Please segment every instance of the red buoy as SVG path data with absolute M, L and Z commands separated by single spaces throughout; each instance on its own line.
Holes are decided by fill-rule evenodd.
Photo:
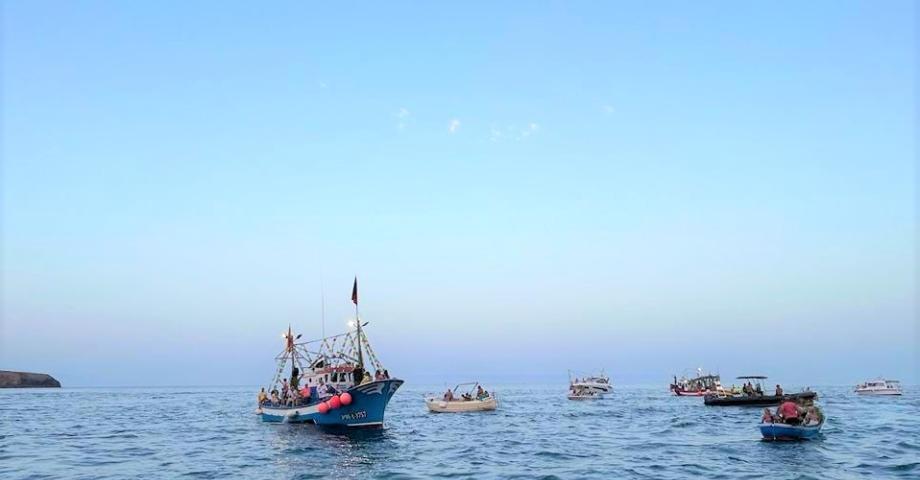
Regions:
M 328 402 L 322 402 L 317 405 L 317 410 L 320 414 L 324 414 L 328 413 L 329 409 L 330 409 L 328 404 L 326 403 Z
M 328 401 L 328 402 L 330 409 L 336 409 L 342 406 L 339 396 L 335 396 L 331 397 Z
M 350 394 L 351 393 L 345 392 L 340 395 L 340 400 L 342 405 L 350 405 L 352 401 L 352 398 Z

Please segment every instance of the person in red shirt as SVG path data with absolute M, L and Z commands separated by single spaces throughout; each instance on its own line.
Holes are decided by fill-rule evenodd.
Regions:
M 799 416 L 803 411 L 796 403 L 790 400 L 787 400 L 780 405 L 778 414 L 786 424 L 796 425 L 801 423 Z

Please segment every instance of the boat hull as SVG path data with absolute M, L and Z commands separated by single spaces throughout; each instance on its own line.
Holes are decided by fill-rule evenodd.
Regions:
M 686 391 L 678 389 L 671 389 L 675 396 L 694 397 L 699 397 L 703 396 L 707 393 L 703 391 Z
M 492 411 L 497 409 L 498 403 L 494 397 L 490 397 L 482 400 L 447 401 L 430 398 L 426 399 L 426 405 L 430 412 L 437 413 L 450 413 L 467 412 Z
M 814 438 L 819 435 L 824 422 L 816 425 L 790 425 L 777 423 L 761 424 L 758 426 L 764 439 L 769 441 L 780 440 L 801 440 Z
M 263 422 L 278 423 L 312 423 L 322 426 L 355 428 L 364 427 L 382 427 L 386 407 L 392 396 L 404 381 L 397 379 L 389 379 L 369 383 L 353 387 L 346 391 L 352 396 L 352 402 L 346 406 L 331 410 L 324 414 L 318 412 L 318 405 L 323 402 L 318 401 L 305 405 L 290 407 L 264 405 L 261 409 L 261 418 Z
M 570 394 L 566 396 L 570 400 L 576 401 L 587 400 L 598 400 L 604 397 L 600 394 L 580 395 L 574 394 Z
M 709 394 L 704 397 L 704 404 L 711 406 L 771 406 L 778 405 L 785 401 L 790 400 L 795 401 L 799 399 L 814 400 L 818 395 L 814 392 L 799 392 L 801 393 L 790 394 L 779 396 L 774 395 L 754 396 L 735 395 L 731 396 L 724 396 Z
M 897 396 L 902 395 L 902 391 L 898 390 L 856 390 L 855 392 L 860 395 L 865 395 L 888 396 Z

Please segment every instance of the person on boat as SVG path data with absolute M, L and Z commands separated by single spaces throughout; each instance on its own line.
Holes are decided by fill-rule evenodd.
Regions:
M 258 405 L 260 406 L 267 401 L 268 397 L 268 395 L 265 391 L 264 387 L 263 386 L 258 394 Z
M 764 423 L 774 423 L 775 421 L 774 415 L 772 413 L 769 408 L 765 408 L 763 412 L 761 422 Z
M 443 396 L 443 400 L 446 401 L 453 401 L 454 399 L 452 390 L 449 389 L 448 388 Z
M 785 424 L 796 425 L 801 424 L 801 419 L 799 416 L 805 412 L 794 401 L 788 400 L 783 402 L 778 409 L 778 414 Z
M 364 371 L 362 380 L 361 380 L 360 384 L 363 385 L 372 382 L 372 378 L 368 371 Z
M 380 370 L 376 370 L 374 374 L 374 380 L 377 381 L 383 380 L 382 373 Z
M 775 396 L 782 397 L 784 394 L 784 392 L 780 384 L 777 384 L 776 387 L 775 392 Z
M 804 425 L 816 425 L 821 423 L 821 416 L 820 412 L 817 407 L 812 406 L 807 408 L 804 420 Z
M 483 400 L 486 396 L 484 389 L 480 386 L 482 385 L 477 385 L 477 394 L 476 396 L 477 400 Z
M 271 395 L 271 401 L 272 405 L 277 405 L 281 402 L 280 401 L 277 390 L 272 390 Z
M 467 393 L 463 393 L 462 396 L 462 400 L 467 401 L 473 400 L 471 395 Z
M 290 381 L 290 386 L 292 390 L 298 390 L 299 384 L 299 370 L 295 366 L 292 370 Z
M 758 383 L 755 388 L 755 392 L 757 396 L 763 396 L 763 390 L 760 383 Z
M 289 396 L 290 387 L 287 378 L 283 378 L 285 379 L 282 379 L 282 398 L 285 398 Z
M 390 379 L 390 374 L 389 374 L 387 369 L 384 369 L 383 372 L 383 379 L 388 380 Z

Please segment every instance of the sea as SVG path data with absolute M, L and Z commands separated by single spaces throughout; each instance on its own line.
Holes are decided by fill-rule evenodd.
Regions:
M 435 478 L 588 478 L 764 478 L 781 479 L 920 478 L 920 388 L 907 386 L 902 397 L 859 397 L 845 386 L 812 386 L 828 419 L 822 435 L 815 440 L 796 442 L 764 442 L 757 428 L 762 408 L 704 406 L 701 398 L 673 397 L 665 386 L 619 386 L 604 400 L 575 402 L 566 399 L 566 385 L 486 385 L 497 392 L 501 407 L 492 413 L 428 414 L 422 399 L 426 393 L 444 391 L 444 385 L 415 386 L 408 382 L 392 397 L 383 429 L 345 433 L 327 432 L 309 424 L 263 424 L 255 413 L 256 387 L 86 388 L 0 390 L 0 479 L 240 478 L 245 479 L 375 478 L 386 479 Z

